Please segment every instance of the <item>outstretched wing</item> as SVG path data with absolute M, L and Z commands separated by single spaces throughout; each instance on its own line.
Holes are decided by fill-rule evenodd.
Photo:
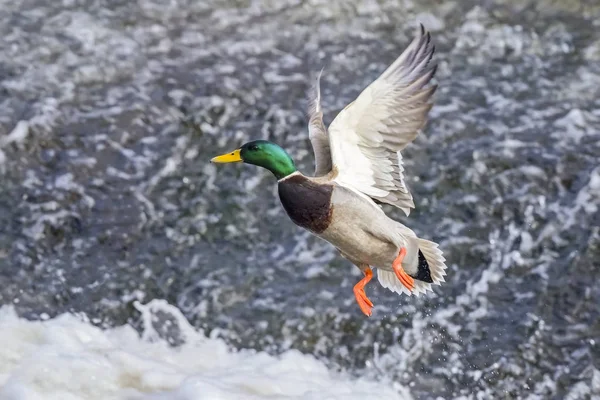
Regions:
M 416 138 L 421 128 L 425 125 L 428 113 L 432 106 L 431 98 L 437 86 L 429 84 L 435 73 L 437 65 L 432 60 L 435 49 L 431 42 L 430 34 L 421 26 L 421 32 L 387 70 L 364 90 L 355 100 L 339 113 L 329 128 L 329 137 L 333 167 L 338 173 L 335 179 L 337 183 L 358 191 L 376 200 L 399 207 L 408 215 L 414 204 L 412 197 L 404 182 L 404 170 L 400 151 Z
M 320 78 L 322 73 L 322 69 L 316 80 L 315 86 L 313 88 L 309 106 L 309 136 L 313 149 L 315 157 L 315 176 L 322 176 L 330 172 L 332 167 L 332 163 L 330 149 L 330 144 L 326 127 L 323 122 L 323 115 L 321 107 Z

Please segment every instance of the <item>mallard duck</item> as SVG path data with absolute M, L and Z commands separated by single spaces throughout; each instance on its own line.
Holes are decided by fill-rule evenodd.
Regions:
M 255 140 L 244 144 L 237 149 L 211 159 L 215 163 L 242 162 L 262 167 L 272 172 L 278 182 L 278 193 L 284 209 L 294 223 L 335 246 L 342 255 L 360 269 L 365 276 L 354 286 L 354 294 L 361 311 L 369 317 L 372 313 L 373 304 L 365 292 L 365 287 L 373 277 L 372 267 L 376 267 L 379 283 L 394 292 L 418 295 L 445 281 L 446 269 L 445 260 L 436 243 L 420 238 L 409 228 L 387 216 L 381 207 L 383 203 L 398 207 L 408 216 L 415 204 L 405 182 L 401 151 L 414 140 L 426 122 L 428 113 L 432 106 L 431 100 L 437 86 L 430 84 L 438 66 L 432 59 L 435 49 L 429 34 L 421 24 L 420 33 L 394 62 L 351 103 L 341 111 L 327 129 L 324 124 L 318 75 L 309 110 L 308 130 L 315 157 L 315 171 L 313 177 L 302 175 L 287 152 L 275 143 L 264 140 Z

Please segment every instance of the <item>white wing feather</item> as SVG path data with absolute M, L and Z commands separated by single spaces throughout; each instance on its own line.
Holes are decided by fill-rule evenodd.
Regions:
M 356 99 L 337 115 L 329 128 L 329 140 L 333 165 L 338 173 L 335 179 L 337 183 L 362 193 L 375 200 L 399 207 L 408 215 L 414 204 L 412 197 L 404 181 L 401 150 L 414 140 L 421 128 L 425 125 L 428 113 L 432 105 L 430 100 L 436 88 L 436 85 L 428 85 L 435 73 L 437 65 L 431 62 L 435 48 L 431 43 L 430 36 L 421 25 L 421 32 L 391 66 L 376 80 L 367 87 Z
M 323 70 L 322 69 L 317 78 L 313 88 L 309 105 L 309 122 L 308 126 L 310 139 L 315 157 L 315 176 L 323 176 L 331 171 L 332 165 L 330 146 L 327 130 L 323 121 L 323 115 L 321 107 L 320 78 Z

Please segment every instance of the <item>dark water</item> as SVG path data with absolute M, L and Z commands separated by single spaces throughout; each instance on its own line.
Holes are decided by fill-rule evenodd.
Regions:
M 279 352 L 292 348 L 316 355 L 356 374 L 400 382 L 418 399 L 598 399 L 600 391 L 600 3 L 591 1 L 419 1 L 266 1 L 137 1 L 65 0 L 61 2 L 0 0 L 0 176 L 0 303 L 13 305 L 28 319 L 70 311 L 87 313 L 99 326 L 139 322 L 132 302 L 165 299 L 179 307 L 195 326 L 211 331 L 217 329 L 233 346 Z M 287 148 L 305 173 L 313 170 L 306 127 L 305 96 L 315 74 L 325 66 L 322 83 L 327 123 L 387 66 L 408 43 L 419 20 L 431 31 L 437 48 L 439 88 L 426 132 L 404 153 L 409 183 L 418 207 L 408 219 L 390 208 L 390 213 L 424 237 L 440 242 L 449 264 L 448 282 L 428 297 L 402 298 L 374 284 L 367 289 L 376 306 L 373 317 L 366 320 L 355 303 L 351 288 L 359 278 L 358 270 L 336 255 L 331 246 L 299 230 L 287 219 L 276 198 L 274 180 L 268 172 L 243 165 L 216 167 L 207 160 L 252 138 L 268 138 Z

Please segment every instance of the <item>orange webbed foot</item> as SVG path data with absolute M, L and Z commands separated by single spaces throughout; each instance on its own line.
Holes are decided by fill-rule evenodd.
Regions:
M 364 270 L 365 277 L 362 279 L 355 285 L 353 290 L 355 295 L 356 300 L 362 312 L 367 316 L 371 316 L 373 304 L 367 296 L 364 289 L 365 285 L 372 279 L 373 273 L 370 267 Z
M 403 246 L 400 250 L 398 255 L 392 264 L 393 269 L 395 274 L 400 281 L 409 291 L 409 292 L 413 290 L 414 286 L 414 279 L 406 273 L 401 264 L 407 252 Z

